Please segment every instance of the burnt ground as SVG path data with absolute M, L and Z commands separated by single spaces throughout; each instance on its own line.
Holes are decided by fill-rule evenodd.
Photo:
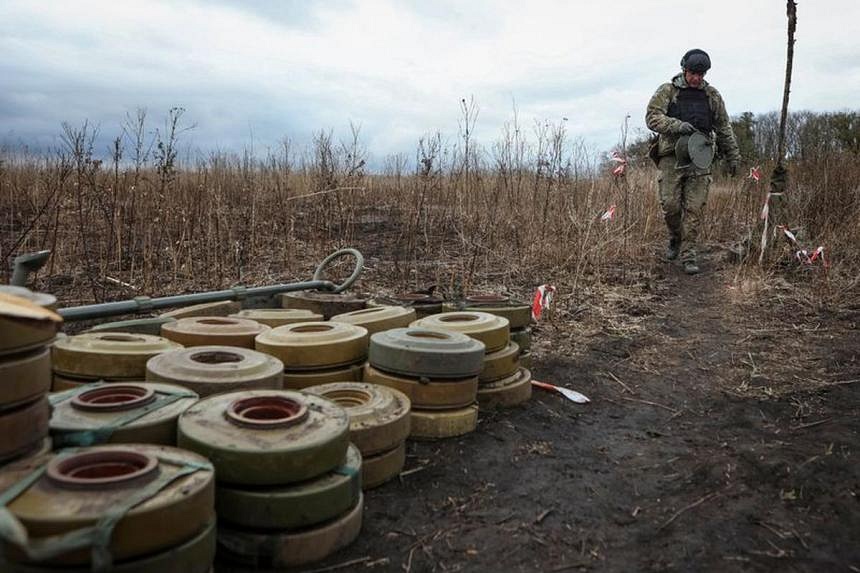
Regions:
M 560 297 L 556 314 L 536 330 L 535 378 L 575 388 L 593 399 L 589 405 L 578 405 L 538 390 L 528 406 L 498 413 L 482 413 L 477 432 L 456 440 L 410 443 L 404 476 L 367 493 L 363 533 L 353 545 L 308 570 L 431 571 L 641 571 L 645 570 L 720 571 L 860 571 L 860 433 L 860 313 L 857 306 L 836 313 L 794 300 L 781 278 L 757 283 L 737 281 L 732 268 L 715 269 L 695 277 L 683 276 L 674 266 L 662 265 L 650 279 L 630 288 L 606 291 L 597 303 L 579 306 Z

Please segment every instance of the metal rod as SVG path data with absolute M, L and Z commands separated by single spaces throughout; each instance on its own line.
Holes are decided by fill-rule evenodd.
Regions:
M 67 321 L 87 320 L 148 311 L 170 307 L 233 300 L 240 300 L 251 297 L 262 297 L 271 296 L 282 293 L 304 290 L 317 290 L 332 291 L 337 287 L 333 282 L 326 280 L 313 280 L 309 281 L 248 288 L 244 287 L 234 287 L 230 289 L 190 294 L 153 298 L 143 296 L 128 300 L 60 309 L 58 313 Z
M 67 321 L 86 320 L 150 311 L 163 308 L 232 300 L 240 300 L 251 297 L 270 297 L 277 294 L 305 290 L 320 290 L 332 293 L 339 293 L 350 287 L 358 278 L 363 270 L 364 257 L 357 249 L 347 248 L 333 252 L 318 265 L 311 281 L 248 288 L 239 286 L 217 291 L 152 298 L 143 296 L 128 300 L 59 309 L 58 313 Z M 355 260 L 355 267 L 350 275 L 344 282 L 337 284 L 322 278 L 326 270 L 334 260 L 351 255 Z
M 28 280 L 30 274 L 36 272 L 46 263 L 51 251 L 49 249 L 37 252 L 20 255 L 14 259 L 13 265 L 13 274 L 9 284 L 16 286 L 26 287 Z

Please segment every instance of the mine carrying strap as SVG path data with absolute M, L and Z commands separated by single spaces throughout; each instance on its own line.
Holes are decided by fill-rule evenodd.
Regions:
M 51 437 L 55 448 L 92 446 L 107 443 L 116 430 L 166 406 L 185 398 L 196 398 L 197 394 L 185 391 L 172 392 L 164 390 L 158 390 L 156 400 L 123 416 L 117 418 L 107 425 L 94 429 L 63 433 Z M 73 398 L 86 391 L 109 385 L 103 382 L 98 382 L 52 395 L 50 399 L 52 407 Z
M 91 572 L 102 573 L 112 570 L 113 558 L 109 549 L 110 540 L 115 526 L 132 508 L 154 496 L 175 480 L 201 470 L 215 471 L 210 463 L 176 459 L 163 454 L 155 456 L 160 461 L 180 468 L 175 474 L 162 473 L 144 487 L 131 493 L 124 500 L 113 507 L 93 525 L 61 534 L 35 540 L 30 540 L 26 529 L 7 506 L 42 477 L 47 467 L 47 461 L 22 479 L 0 494 L 0 540 L 18 546 L 33 561 L 43 561 L 75 550 L 91 547 Z M 4 549 L 0 543 L 0 566 L 5 562 Z M 61 456 L 77 453 L 77 449 L 64 450 Z

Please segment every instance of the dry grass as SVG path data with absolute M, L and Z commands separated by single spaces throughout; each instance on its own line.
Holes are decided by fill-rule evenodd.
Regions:
M 148 154 L 118 138 L 113 159 L 102 162 L 94 158 L 92 130 L 66 128 L 65 150 L 45 158 L 7 151 L 0 156 L 0 253 L 6 262 L 20 252 L 49 248 L 55 253 L 40 277 L 41 285 L 60 294 L 67 303 L 99 301 L 143 294 L 154 295 L 307 278 L 315 263 L 335 247 L 356 246 L 369 257 L 368 277 L 401 290 L 436 283 L 452 292 L 480 287 L 503 288 L 522 296 L 544 281 L 561 285 L 574 300 L 605 285 L 634 285 L 648 280 L 666 235 L 656 200 L 655 173 L 650 164 L 629 165 L 626 178 L 611 177 L 610 168 L 567 137 L 563 125 L 538 125 L 529 141 L 516 124 L 506 126 L 502 138 L 487 150 L 465 137 L 447 148 L 437 135 L 420 141 L 413 168 L 402 155 L 388 159 L 383 173 L 368 174 L 357 130 L 352 141 L 339 145 L 323 132 L 300 154 L 287 145 L 263 159 L 216 154 L 179 164 L 175 150 L 179 129 L 175 120 Z M 811 289 L 810 300 L 829 303 L 856 295 L 860 248 L 860 167 L 848 157 L 827 156 L 792 165 L 788 219 L 810 247 L 825 246 L 830 267 L 797 265 L 783 240 L 761 268 L 750 259 L 737 266 L 736 283 L 745 292 L 778 276 Z M 717 178 L 710 197 L 703 238 L 714 254 L 749 235 L 758 242 L 758 216 L 767 186 L 746 179 L 730 181 Z M 612 204 L 619 206 L 617 219 L 604 223 L 599 217 Z M 464 105 L 464 123 L 468 125 L 470 109 Z

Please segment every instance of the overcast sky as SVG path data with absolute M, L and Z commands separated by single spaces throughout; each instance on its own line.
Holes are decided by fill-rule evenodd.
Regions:
M 520 123 L 530 128 L 535 120 L 566 121 L 569 134 L 600 150 L 616 144 L 625 115 L 631 114 L 631 131 L 643 128 L 644 107 L 655 89 L 679 70 L 680 56 L 692 46 L 708 50 L 714 66 L 706 78 L 722 92 L 730 114 L 776 110 L 781 103 L 786 49 L 784 0 L 663 1 L 623 0 L 599 3 L 594 1 L 386 0 L 267 1 L 125 0 L 95 1 L 3 0 L 0 4 L 0 140 L 50 146 L 61 131 L 61 121 L 78 124 L 87 119 L 101 126 L 105 138 L 118 135 L 125 114 L 143 106 L 153 119 L 162 118 L 171 106 L 183 106 L 195 128 L 184 137 L 200 149 L 238 150 L 252 142 L 258 151 L 286 137 L 302 144 L 318 129 L 332 129 L 339 140 L 347 136 L 350 121 L 360 126 L 363 140 L 376 162 L 388 153 L 403 152 L 412 157 L 419 136 L 438 130 L 451 138 L 457 134 L 460 99 L 474 97 L 480 109 L 476 136 L 489 147 L 517 107 Z M 860 88 L 859 0 L 800 0 L 791 110 L 857 110 Z

